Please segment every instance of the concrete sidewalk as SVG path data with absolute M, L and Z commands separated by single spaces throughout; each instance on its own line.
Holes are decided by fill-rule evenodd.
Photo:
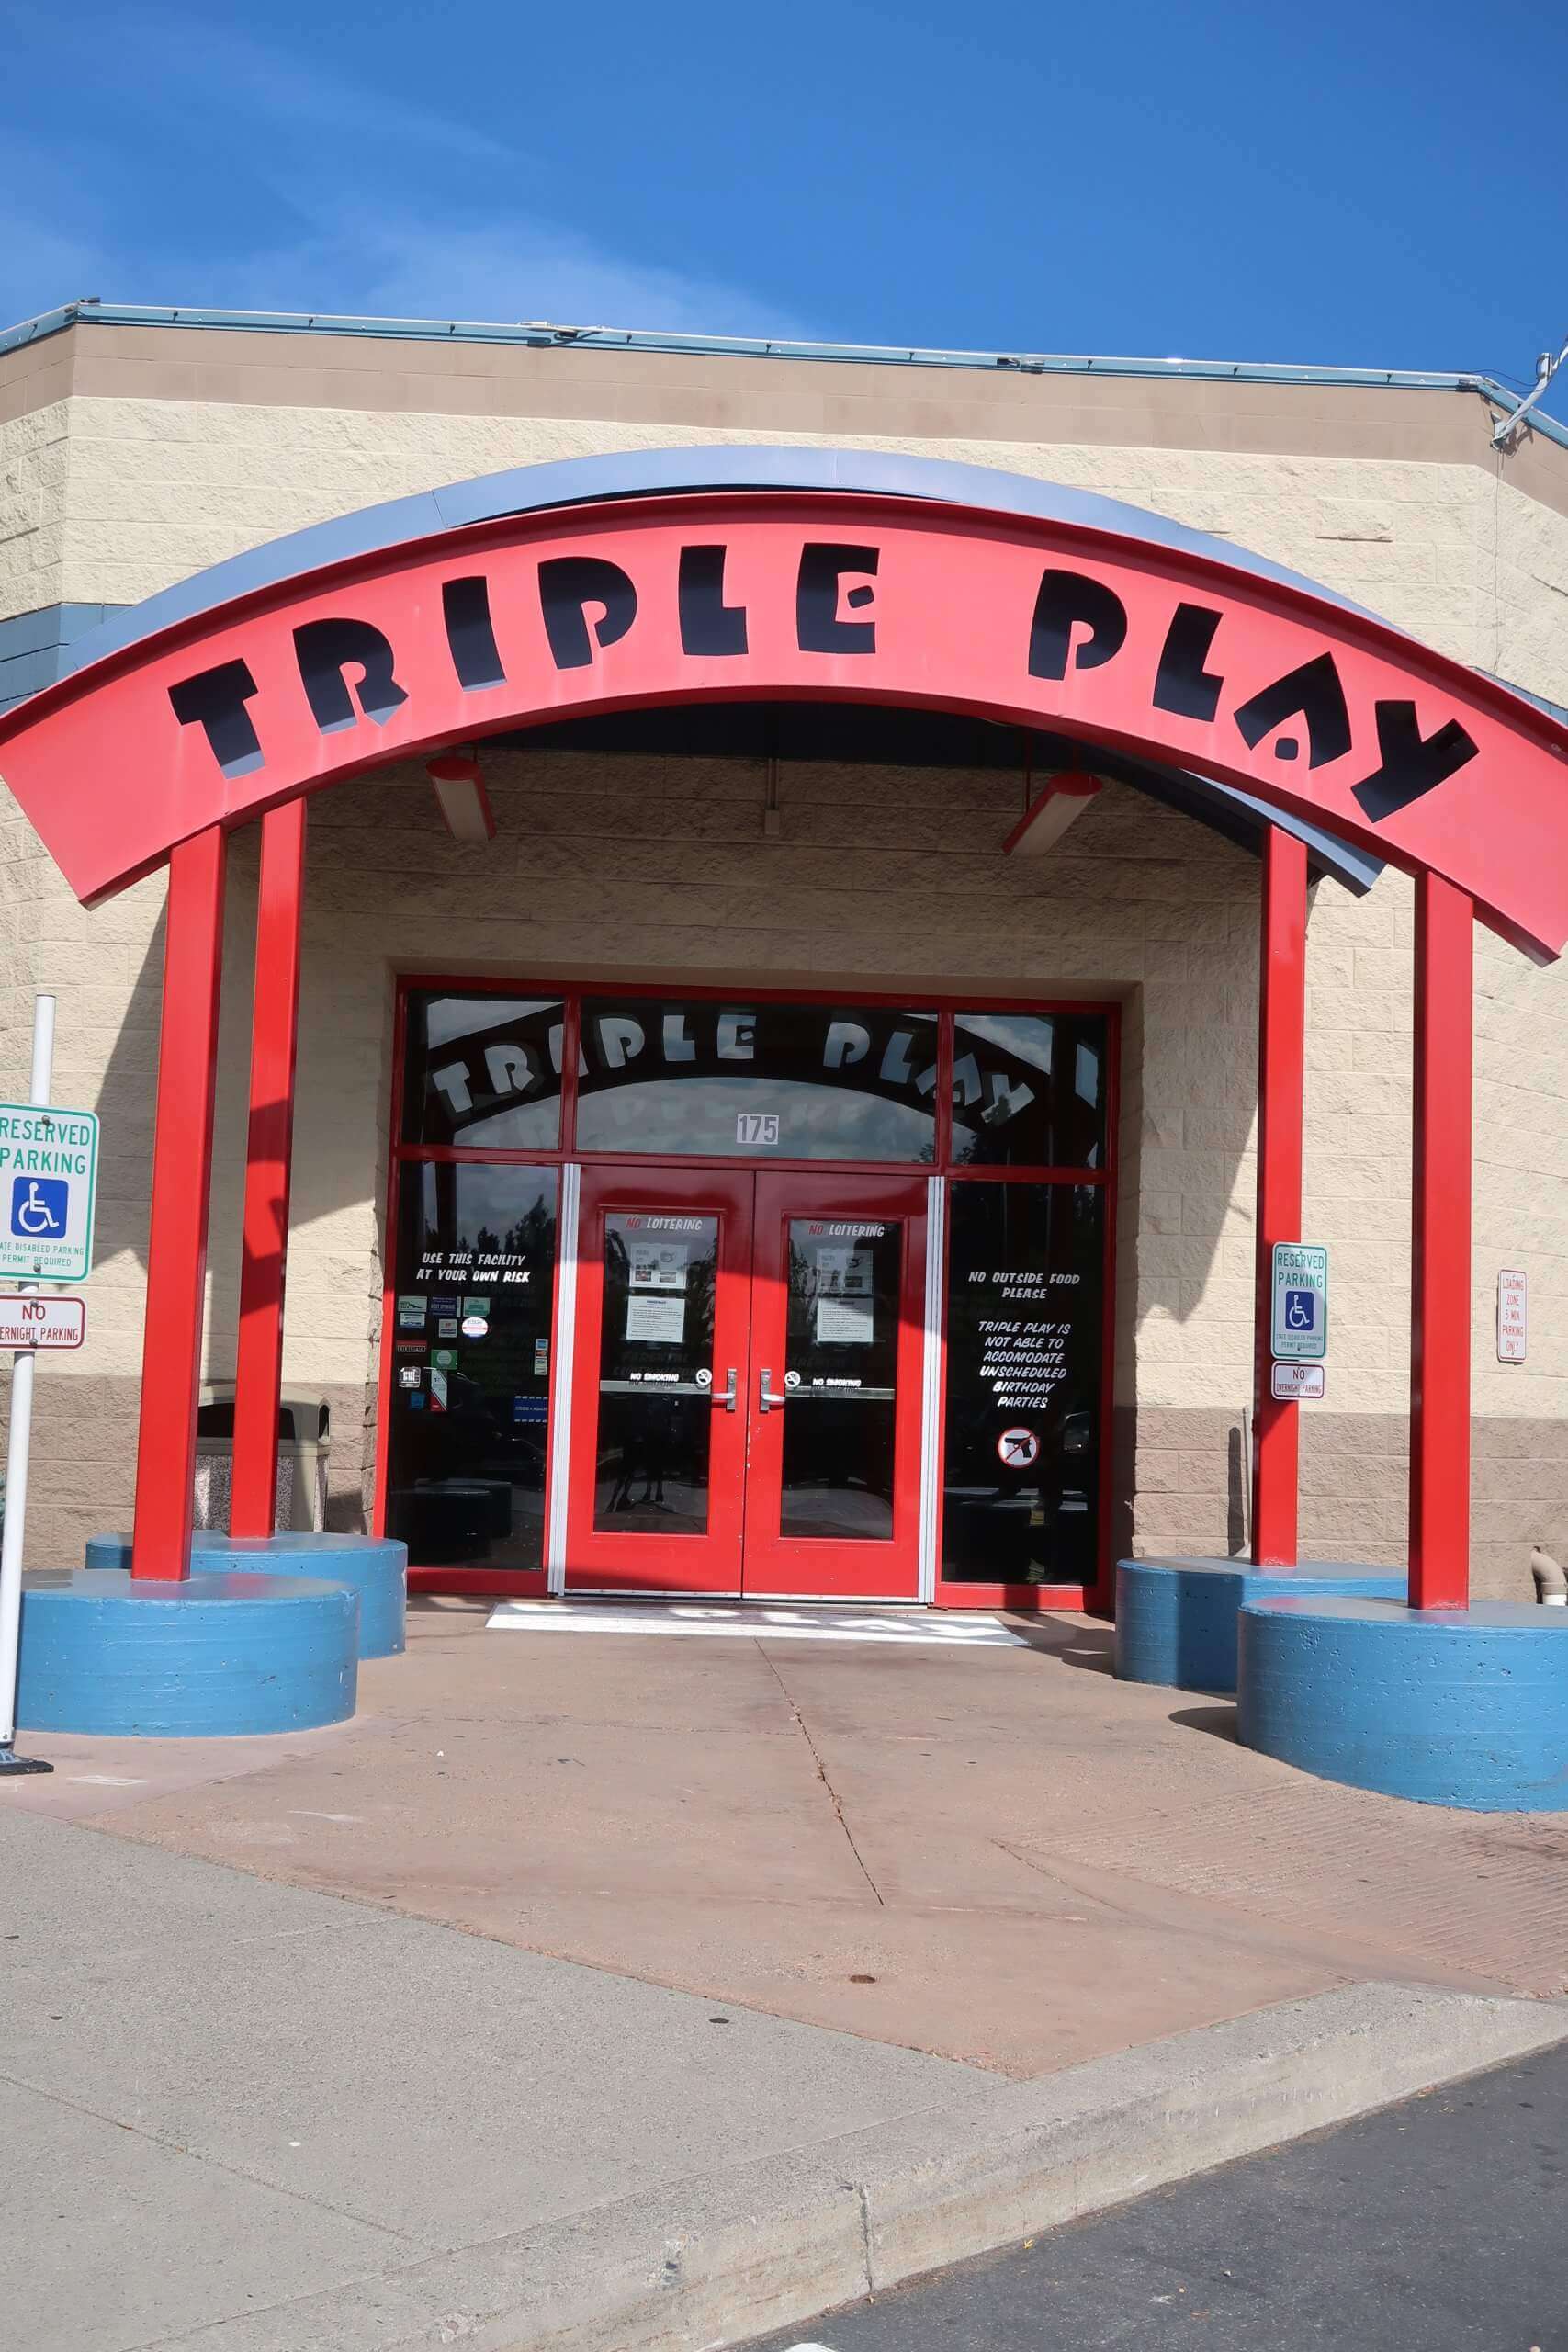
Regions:
M 1317 1781 L 1236 1747 L 1232 1706 L 1111 1679 L 1109 1629 L 1064 1615 L 1032 1624 L 1029 1648 L 881 1650 L 838 1642 L 486 1633 L 484 1610 L 449 1604 L 412 1611 L 408 1656 L 367 1664 L 355 1723 L 293 1741 L 119 1742 L 34 1738 L 58 1771 L 6 1792 L 8 1810 L 40 1811 L 303 1886 L 346 1894 L 543 1952 L 1023 2077 L 1281 2001 L 1370 1978 L 1552 1996 L 1568 1990 L 1568 1817 L 1451 1815 Z
M 687 2352 L 738 2342 L 1155 2185 L 1568 2036 L 1568 1824 L 1450 1815 L 1328 1787 L 1236 1748 L 1225 1709 L 1109 1680 L 1104 1628 L 1052 1619 L 1022 1648 L 882 1650 L 837 1643 L 484 1634 L 482 1613 L 448 1606 L 415 1612 L 409 1656 L 367 1666 L 355 1723 L 302 1738 L 222 1744 L 28 1739 L 58 1770 L 0 1791 L 0 2065 L 11 2150 L 0 2306 L 31 2352 L 367 2352 L 459 2343 L 496 2352 Z
M 9 2339 L 33 2352 L 368 2352 L 437 2345 L 626 2352 L 734 2343 L 1154 2184 L 1567 2035 L 1568 2011 L 1559 2006 L 1373 1986 L 1325 1996 L 1028 2084 L 842 2033 L 776 2020 L 38 1818 L 0 1817 L 6 1964 L 0 2058 L 8 2162 L 0 2293 Z

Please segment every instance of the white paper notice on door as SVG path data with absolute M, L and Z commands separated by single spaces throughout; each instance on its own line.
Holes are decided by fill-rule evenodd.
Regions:
M 816 1305 L 816 1340 L 818 1345 L 871 1345 L 874 1338 L 874 1306 L 871 1297 L 847 1296 L 818 1296 Z
M 842 1245 L 819 1245 L 815 1251 L 818 1296 L 854 1296 L 869 1298 L 873 1288 L 871 1250 Z
M 686 1291 L 690 1246 L 686 1241 L 638 1239 L 633 1243 L 630 1254 L 630 1281 L 633 1290 Z
M 660 1343 L 680 1343 L 684 1340 L 685 1296 L 672 1296 L 646 1292 L 632 1292 L 627 1299 L 625 1336 L 627 1340 Z

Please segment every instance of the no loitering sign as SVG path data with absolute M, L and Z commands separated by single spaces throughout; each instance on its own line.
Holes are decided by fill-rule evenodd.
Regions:
M 95 1113 L 15 1103 L 0 1103 L 0 1277 L 58 1283 L 84 1282 L 90 1273 L 100 1125 Z
M 0 1294 L 0 1351 L 74 1350 L 82 1346 L 85 1335 L 85 1302 L 81 1299 Z

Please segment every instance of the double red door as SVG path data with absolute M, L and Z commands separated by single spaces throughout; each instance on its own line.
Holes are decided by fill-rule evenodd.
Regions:
M 566 1575 L 568 1589 L 914 1600 L 918 1596 L 919 1463 L 925 1256 L 925 1180 L 827 1174 L 586 1169 L 582 1176 Z

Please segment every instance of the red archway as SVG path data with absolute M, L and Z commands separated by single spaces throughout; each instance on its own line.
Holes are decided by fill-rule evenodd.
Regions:
M 1471 950 L 1472 913 L 1537 958 L 1554 956 L 1568 937 L 1568 730 L 1517 695 L 1306 584 L 1223 550 L 1115 525 L 847 491 L 736 490 L 518 512 L 329 561 L 155 627 L 0 718 L 0 771 L 80 899 L 96 901 L 167 862 L 171 881 L 148 1287 L 160 1348 L 144 1368 L 134 1573 L 164 1578 L 186 1572 L 210 1151 L 225 839 L 237 823 L 265 820 L 257 1001 L 235 1468 L 236 1510 L 271 1516 L 304 794 L 414 753 L 586 712 L 686 701 L 841 697 L 964 711 L 1172 763 L 1258 796 L 1412 871 L 1418 884 L 1416 1266 L 1413 1347 L 1412 1574 L 1417 1598 L 1461 1603 L 1467 1576 Z M 1258 1243 L 1299 1237 L 1304 851 L 1276 830 L 1266 860 Z M 1269 1399 L 1259 1333 L 1258 1556 L 1294 1557 L 1294 1408 Z
M 162 864 L 179 842 L 406 755 L 535 722 L 622 707 L 710 699 L 848 698 L 942 707 L 1078 736 L 1239 786 L 1412 870 L 1438 873 L 1472 896 L 1484 919 L 1530 954 L 1554 956 L 1568 937 L 1563 803 L 1568 732 L 1517 695 L 1325 595 L 1243 564 L 1089 526 L 866 494 L 733 492 L 519 514 L 336 562 L 209 608 L 91 663 L 0 719 L 0 771 L 81 899 L 91 903 Z

